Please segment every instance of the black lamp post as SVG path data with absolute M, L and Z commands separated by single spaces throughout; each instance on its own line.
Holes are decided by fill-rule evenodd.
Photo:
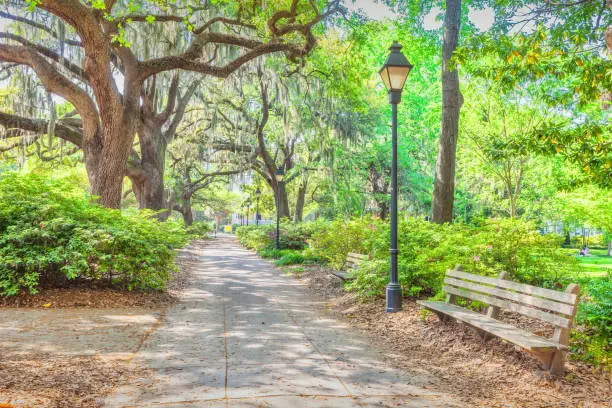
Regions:
M 256 199 L 256 225 L 259 225 L 259 200 L 261 195 L 261 191 L 259 187 L 258 187 L 255 193 Z
M 390 255 L 390 280 L 386 290 L 386 312 L 391 313 L 402 310 L 402 290 L 398 280 L 398 261 L 397 228 L 397 125 L 397 106 L 401 100 L 401 93 L 412 66 L 407 59 L 401 52 L 402 46 L 395 41 L 389 50 L 391 51 L 379 73 L 387 89 L 389 97 L 389 101 L 392 106 L 392 159 L 391 182 L 391 212 Z
M 277 169 L 275 173 L 275 177 L 277 182 L 277 200 L 276 205 L 277 209 L 276 232 L 276 249 L 279 250 L 279 238 L 280 230 L 279 226 L 280 218 L 280 201 L 281 195 L 280 197 L 281 186 L 283 181 L 284 175 L 284 170 L 283 165 Z
M 246 203 L 247 210 L 246 215 L 246 226 L 250 225 L 249 224 L 249 218 L 250 206 L 251 202 L 250 198 L 251 197 L 247 198 Z
M 244 224 L 244 214 L 243 216 L 244 208 L 244 203 L 241 204 L 240 215 L 240 225 L 243 226 Z

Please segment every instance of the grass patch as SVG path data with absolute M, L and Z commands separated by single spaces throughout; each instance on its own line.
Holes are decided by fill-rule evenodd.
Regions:
M 569 256 L 575 256 L 579 263 L 579 270 L 577 271 L 580 275 L 588 277 L 604 277 L 612 273 L 612 257 L 607 256 L 607 249 L 590 249 L 591 255 L 589 256 L 578 256 L 578 249 L 564 249 L 564 252 Z

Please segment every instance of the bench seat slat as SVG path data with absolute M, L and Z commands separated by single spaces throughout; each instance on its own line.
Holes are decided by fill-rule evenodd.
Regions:
M 354 277 L 350 272 L 344 271 L 332 271 L 331 273 L 336 276 L 343 280 L 350 280 L 354 279 Z
M 446 277 L 444 281 L 447 284 L 468 289 L 474 291 L 480 292 L 531 306 L 548 310 L 552 312 L 559 313 L 570 316 L 574 313 L 574 306 L 545 299 L 534 297 L 530 295 L 496 288 L 458 279 Z
M 557 327 L 566 328 L 570 327 L 570 320 L 562 316 L 557 315 L 525 306 L 505 300 L 470 291 L 465 289 L 445 285 L 443 288 L 444 291 L 451 294 L 475 300 L 527 316 L 551 323 Z
M 575 304 L 577 298 L 575 294 L 567 293 L 533 286 L 495 278 L 472 274 L 456 270 L 447 270 L 447 276 L 493 285 L 504 288 L 509 289 L 528 294 L 534 295 L 553 300 L 571 305 Z
M 349 259 L 358 262 L 362 262 L 367 260 L 369 258 L 365 255 L 360 255 L 351 253 L 346 256 L 346 259 Z
M 476 328 L 499 337 L 524 349 L 532 351 L 544 351 L 565 350 L 567 347 L 531 333 L 527 331 L 499 321 L 482 314 L 470 311 L 459 306 L 443 302 L 433 301 L 423 301 L 419 300 L 417 303 L 430 310 L 437 312 L 442 313 Z

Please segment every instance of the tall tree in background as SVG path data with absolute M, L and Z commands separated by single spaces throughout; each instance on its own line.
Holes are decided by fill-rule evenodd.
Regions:
M 460 109 L 463 101 L 459 86 L 459 76 L 455 65 L 451 60 L 454 52 L 458 45 L 459 33 L 461 18 L 461 0 L 446 0 L 446 10 L 444 24 L 442 75 L 443 99 L 441 130 L 436 167 L 433 198 L 432 220 L 437 223 L 452 222 L 455 180 L 456 155 Z

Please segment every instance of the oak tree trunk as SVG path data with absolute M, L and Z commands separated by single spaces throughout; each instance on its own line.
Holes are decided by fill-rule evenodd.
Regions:
M 115 112 L 114 119 L 105 121 L 109 125 L 101 130 L 104 138 L 103 146 L 94 143 L 84 145 L 84 156 L 88 175 L 93 196 L 99 197 L 98 201 L 102 206 L 110 208 L 120 208 L 122 195 L 122 183 L 127 170 L 127 161 L 131 151 L 131 146 L 135 129 L 136 120 L 127 112 Z
M 276 187 L 281 189 L 280 190 L 280 215 L 281 219 L 284 218 L 290 218 L 290 213 L 288 196 L 285 183 L 280 183 L 280 187 Z
M 193 223 L 193 213 L 190 200 L 189 198 L 188 200 L 183 202 L 183 216 L 184 224 L 187 226 L 191 226 Z
M 462 96 L 459 89 L 459 78 L 457 69 L 450 62 L 454 52 L 458 45 L 459 33 L 461 18 L 461 0 L 446 0 L 446 10 L 444 27 L 442 77 L 443 98 L 441 130 L 437 159 L 433 198 L 432 221 L 438 223 L 452 222 L 453 210 L 456 158 L 456 152 L 458 135 L 459 113 L 462 103 Z
M 164 179 L 165 161 L 166 145 L 161 130 L 158 128 L 145 125 L 141 127 L 139 134 L 141 162 L 137 177 L 131 177 L 135 195 L 140 209 L 145 209 L 160 210 L 165 208 Z
M 307 180 L 303 180 L 302 184 L 299 186 L 298 191 L 297 197 L 295 214 L 294 221 L 297 223 L 303 221 L 303 212 L 305 204 L 305 198 L 307 190 Z

